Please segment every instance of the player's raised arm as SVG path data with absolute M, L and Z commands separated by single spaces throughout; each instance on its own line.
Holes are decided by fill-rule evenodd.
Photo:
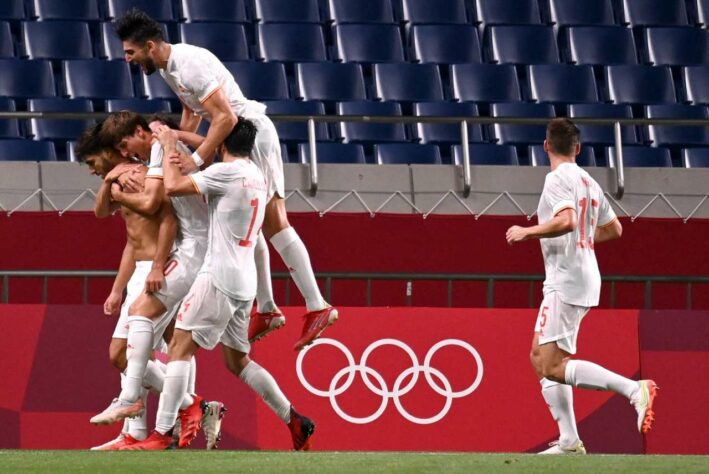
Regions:
M 162 126 L 156 131 L 155 136 L 157 137 L 164 149 L 163 174 L 164 187 L 166 192 L 169 196 L 176 196 L 194 194 L 199 194 L 198 190 L 189 176 L 183 175 L 178 165 L 173 162 L 180 154 L 177 148 L 177 135 L 175 131 L 166 126 Z
M 200 159 L 207 164 L 211 164 L 217 149 L 233 129 L 237 122 L 237 118 L 230 105 L 222 89 L 218 88 L 203 102 L 203 106 L 211 118 L 211 123 L 207 135 L 202 143 L 197 149 L 193 155 L 197 164 L 201 165 L 196 158 Z
M 180 122 L 180 129 L 192 133 L 196 132 L 201 122 L 201 117 L 197 115 L 189 108 L 183 103 L 183 107 Z
M 114 186 L 111 191 L 111 195 L 113 200 L 133 211 L 143 215 L 153 215 L 159 210 L 164 198 L 165 194 L 164 188 L 161 179 L 155 178 L 145 179 L 144 188 L 142 192 L 134 193 L 125 192 L 118 186 Z

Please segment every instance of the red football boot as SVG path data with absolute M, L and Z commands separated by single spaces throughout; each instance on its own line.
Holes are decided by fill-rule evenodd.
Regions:
M 119 450 L 165 450 L 173 447 L 173 439 L 171 434 L 163 434 L 155 430 L 149 435 L 149 437 L 142 441 L 119 448 Z
M 294 350 L 299 351 L 319 337 L 325 329 L 335 323 L 338 318 L 338 310 L 328 305 L 327 308 L 317 311 L 308 312 L 304 317 L 304 325 L 301 337 L 294 346 Z
M 121 432 L 118 437 L 110 441 L 100 445 L 90 448 L 90 450 L 102 451 L 117 450 L 121 450 L 124 446 L 128 446 L 141 442 L 138 440 L 126 433 Z
M 290 415 L 290 421 L 288 424 L 292 437 L 294 450 L 299 451 L 309 451 L 311 438 L 315 430 L 315 425 L 312 420 L 299 414 L 291 406 Z
M 178 445 L 179 448 L 186 448 L 195 439 L 200 430 L 204 411 L 203 403 L 203 398 L 197 395 L 193 395 L 193 403 L 188 407 L 178 412 L 177 422 L 180 422 L 180 435 Z
M 280 328 L 285 325 L 285 318 L 279 311 L 273 311 L 271 312 L 255 312 L 251 315 L 248 332 L 248 339 L 250 343 L 252 343 L 264 337 L 271 332 Z

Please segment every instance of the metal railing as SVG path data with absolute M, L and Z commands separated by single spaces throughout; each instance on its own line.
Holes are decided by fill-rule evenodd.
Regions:
M 406 306 L 413 306 L 414 282 L 432 281 L 447 282 L 446 307 L 453 307 L 453 291 L 455 282 L 482 282 L 486 284 L 486 307 L 495 307 L 495 286 L 497 282 L 528 282 L 527 306 L 533 308 L 541 293 L 541 283 L 544 279 L 544 275 L 536 274 L 496 274 L 490 273 L 470 274 L 408 273 L 321 272 L 316 275 L 317 280 L 324 281 L 325 299 L 332 300 L 332 289 L 334 280 L 365 281 L 365 306 L 372 306 L 372 281 L 398 281 L 405 284 Z M 652 309 L 654 286 L 658 284 L 686 284 L 685 292 L 686 309 L 693 309 L 693 284 L 709 284 L 709 276 L 608 275 L 602 277 L 602 281 L 610 284 L 609 308 L 616 307 L 617 283 L 640 283 L 644 284 L 643 309 Z M 8 303 L 10 298 L 10 278 L 38 278 L 42 280 L 41 295 L 41 303 L 45 304 L 48 300 L 48 287 L 50 278 L 76 278 L 82 280 L 82 304 L 88 304 L 89 280 L 95 278 L 114 278 L 116 271 L 52 271 L 34 270 L 4 271 L 0 270 L 0 277 L 2 281 L 2 303 Z M 283 305 L 289 305 L 291 301 L 291 286 L 286 284 Z M 272 278 L 278 280 L 290 280 L 290 274 L 285 272 L 274 272 Z

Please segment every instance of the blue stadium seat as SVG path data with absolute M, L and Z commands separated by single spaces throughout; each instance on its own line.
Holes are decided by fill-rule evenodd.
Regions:
M 709 0 L 697 0 L 696 5 L 697 25 L 706 28 L 709 26 Z
M 76 140 L 83 131 L 94 124 L 94 120 L 66 120 L 44 119 L 30 119 L 30 134 L 36 139 L 58 141 Z M 94 109 L 90 100 L 83 99 L 45 98 L 43 99 L 30 99 L 28 102 L 28 110 L 34 112 L 93 112 Z
M 518 26 L 495 26 L 489 27 L 489 42 L 490 60 L 499 63 L 522 64 L 542 64 L 559 62 L 559 55 L 553 27 L 536 25 L 530 26 L 516 25 Z
M 492 165 L 515 166 L 519 166 L 519 158 L 515 147 L 510 145 L 478 144 L 469 144 L 470 162 L 471 165 Z M 462 166 L 463 162 L 463 154 L 461 145 L 452 145 L 453 165 Z
M 453 98 L 460 101 L 479 102 L 511 102 L 521 100 L 519 81 L 514 66 L 510 65 L 470 64 L 451 65 L 450 72 Z
M 531 167 L 532 166 L 550 166 L 549 158 L 544 150 L 543 145 L 530 145 L 528 148 L 528 154 Z M 595 167 L 596 165 L 595 154 L 592 147 L 582 146 L 579 154 L 576 158 L 576 163 L 582 167 Z
M 182 17 L 188 22 L 217 22 L 244 23 L 248 22 L 244 0 L 231 0 L 227 1 L 221 0 L 181 0 L 182 10 Z
M 62 66 L 67 95 L 72 98 L 106 99 L 117 98 L 129 98 L 134 96 L 130 72 L 127 63 L 114 61 L 106 61 L 81 59 L 63 61 Z
M 67 161 L 76 163 L 80 161 L 79 160 L 75 152 L 76 145 L 76 141 L 67 141 L 66 144 L 66 149 Z
M 633 118 L 631 106 L 627 105 L 609 104 L 570 104 L 568 107 L 568 117 L 573 118 Z M 614 129 L 612 125 L 605 126 L 576 124 L 580 131 L 581 144 L 598 145 L 610 145 L 614 144 Z M 634 126 L 624 126 L 621 128 L 622 142 L 625 144 L 636 144 L 638 141 L 635 128 Z
M 338 127 L 340 136 L 345 143 L 367 143 L 398 142 L 407 141 L 405 126 L 401 123 L 381 124 L 350 122 L 340 122 Z M 392 116 L 401 116 L 401 108 L 399 104 L 390 102 L 353 101 L 355 102 L 341 102 L 336 105 L 336 111 L 338 115 Z
M 322 29 L 319 24 L 284 24 L 275 23 L 271 24 L 258 24 L 258 58 L 267 61 L 297 62 L 326 61 L 326 48 Z
M 388 144 L 378 144 L 374 146 L 375 159 L 377 164 L 404 164 L 408 165 L 413 164 L 443 164 L 438 146 L 427 144 L 399 143 L 390 143 Z
M 335 39 L 335 55 L 337 60 L 348 62 L 372 63 L 377 62 L 404 62 L 404 52 L 399 27 L 393 24 L 344 24 L 333 27 Z
M 468 117 L 475 117 L 479 115 L 477 105 L 470 103 L 454 103 L 439 101 L 433 102 L 414 103 L 413 112 L 414 116 L 445 116 Z M 459 123 L 443 124 L 425 123 L 421 122 L 416 124 L 415 129 L 415 137 L 419 139 L 423 143 L 432 143 L 436 144 L 445 143 L 449 144 L 461 142 L 461 127 Z M 468 124 L 468 141 L 473 142 L 483 142 L 482 132 L 480 125 L 474 124 Z
M 359 0 L 355 2 L 348 0 L 329 0 L 329 6 L 330 18 L 335 24 L 352 23 L 394 23 L 392 4 L 390 0 Z
M 11 32 L 9 23 L 5 21 L 0 21 L 0 58 L 15 58 L 15 52 L 14 41 Z
M 237 61 L 249 59 L 249 49 L 244 28 L 242 24 L 222 23 L 213 23 L 194 23 L 180 24 L 179 29 L 182 42 L 204 48 L 209 50 L 222 61 Z
M 91 39 L 87 23 L 75 21 L 33 21 L 23 23 L 22 27 L 24 44 L 28 55 L 30 59 L 81 59 L 94 57 Z
M 536 0 L 475 0 L 477 19 L 483 27 L 494 25 L 527 25 L 540 24 L 540 14 L 537 2 Z
M 402 20 L 412 24 L 460 24 L 467 23 L 464 0 L 438 0 L 434 1 L 426 0 L 403 0 Z
M 55 148 L 53 142 L 43 141 L 38 141 L 23 139 L 9 139 L 5 140 L 0 140 L 0 161 L 57 161 Z
M 112 19 L 120 17 L 124 15 L 126 11 L 132 8 L 137 8 L 145 12 L 158 22 L 174 22 L 175 18 L 173 14 L 171 0 L 108 0 L 107 18 Z
M 254 15 L 254 19 L 266 23 L 277 22 L 320 23 L 319 9 L 317 0 L 301 0 L 297 1 L 289 0 L 254 0 L 255 8 Z
M 669 150 L 665 148 L 654 148 L 638 146 L 639 147 L 629 147 L 623 146 L 623 161 L 624 167 L 672 167 L 672 162 Z M 614 147 L 607 147 L 605 150 L 606 163 L 612 168 L 616 167 L 615 160 L 615 151 Z
M 5 119 L 0 121 L 0 138 L 20 138 L 19 124 L 17 119 Z M 0 97 L 0 111 L 8 112 L 12 112 L 16 111 L 16 108 L 14 100 L 4 97 Z
M 684 145 L 688 146 L 697 145 L 709 146 L 709 127 L 705 126 L 684 126 L 648 125 L 648 136 L 651 141 L 653 146 L 677 146 Z M 694 105 L 671 104 L 667 105 L 651 105 L 645 107 L 645 116 L 648 118 L 671 119 L 709 119 L 709 111 L 706 106 Z
M 152 99 L 167 100 L 172 102 L 178 99 L 175 94 L 162 77 L 157 72 L 150 75 L 146 75 L 141 72 L 140 74 L 142 78 L 143 92 L 143 96 Z
M 267 114 L 272 115 L 325 115 L 325 109 L 323 103 L 319 102 L 306 102 L 283 100 L 285 101 L 268 101 L 264 102 L 267 107 Z M 308 142 L 308 129 L 307 122 L 278 122 L 274 122 L 276 127 L 280 141 L 289 143 L 296 142 Z M 315 122 L 316 140 L 330 140 L 327 124 L 323 122 Z
M 53 75 L 50 62 L 46 60 L 30 60 L 8 59 L 0 59 L 0 92 L 0 96 L 4 97 L 19 98 L 42 97 L 52 97 L 56 95 Z
M 318 142 L 316 145 L 316 151 L 318 164 L 328 163 L 337 164 L 366 164 L 365 155 L 362 145 L 354 144 L 330 143 L 322 143 Z M 298 146 L 298 154 L 300 163 L 305 164 L 310 163 L 310 147 L 308 143 L 303 143 Z
M 296 96 L 305 100 L 338 101 L 366 100 L 366 90 L 361 66 L 357 64 L 313 63 L 295 65 L 296 87 Z
M 446 64 L 467 63 L 481 63 L 481 48 L 477 29 L 469 25 L 418 25 L 412 27 L 412 38 L 414 58 L 417 62 L 426 63 Z
M 0 20 L 11 20 L 13 21 L 22 20 L 26 18 L 23 0 L 4 0 L 0 2 Z
M 414 102 L 443 100 L 443 92 L 441 79 L 438 68 L 431 64 L 421 64 L 400 63 L 396 64 L 373 64 L 374 94 L 376 99 L 387 101 Z
M 96 0 L 34 0 L 34 13 L 40 21 L 54 20 L 97 21 L 100 19 L 99 12 Z
M 676 103 L 675 89 L 669 67 L 636 65 L 613 65 L 605 67 L 605 80 L 608 90 L 610 101 L 614 103 L 644 104 L 665 103 Z
M 622 0 L 621 11 L 621 20 L 623 24 L 628 24 L 632 26 L 655 26 L 684 25 L 688 25 L 686 9 L 684 0 Z
M 689 103 L 696 104 L 709 104 L 709 64 L 703 66 L 685 67 L 682 71 L 682 76 L 685 98 Z
M 627 28 L 618 26 L 578 26 L 568 28 L 561 33 L 563 55 L 565 60 L 572 63 L 591 65 L 632 64 L 637 64 L 637 56 L 634 38 L 631 30 Z
M 645 59 L 649 64 L 677 66 L 709 64 L 709 31 L 691 27 L 653 27 L 645 29 L 644 35 L 645 43 Z
M 546 130 L 546 125 L 529 125 L 501 124 L 497 123 L 492 126 L 494 140 L 495 138 L 498 143 L 507 144 L 512 144 L 527 145 L 531 143 L 541 143 L 545 140 Z M 506 103 L 491 104 L 491 117 L 526 117 L 551 118 L 555 117 L 554 107 L 550 104 Z
M 698 167 L 709 168 L 709 148 L 691 148 L 689 149 L 682 149 L 682 161 L 683 165 L 687 168 L 696 168 Z
M 105 58 L 111 60 L 124 60 L 124 53 L 122 43 L 115 33 L 114 30 L 114 24 L 110 22 L 104 22 L 100 24 L 99 31 L 100 41 L 98 54 L 100 58 Z M 170 37 L 168 33 L 167 27 L 163 22 L 161 25 L 164 39 L 169 41 Z
M 614 25 L 612 4 L 610 0 L 596 0 L 590 1 L 568 0 L 548 0 L 549 6 L 550 21 L 559 27 L 575 26 L 582 25 Z
M 532 100 L 539 102 L 560 103 L 577 102 L 598 103 L 598 96 L 592 66 L 578 66 L 563 64 L 553 64 L 551 65 L 532 65 L 527 67 L 530 94 Z
M 170 103 L 165 100 L 150 100 L 144 99 L 133 98 L 129 99 L 110 99 L 105 101 L 105 108 L 106 112 L 115 112 L 123 110 L 128 110 L 142 114 L 165 113 L 170 113 L 171 111 Z
M 238 62 L 225 63 L 224 64 L 234 77 L 241 90 L 247 98 L 255 100 L 285 100 L 289 98 L 289 89 L 284 66 L 280 63 Z

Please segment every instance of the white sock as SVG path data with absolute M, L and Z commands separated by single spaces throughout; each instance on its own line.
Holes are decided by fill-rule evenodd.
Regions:
M 273 411 L 287 424 L 290 420 L 290 409 L 291 405 L 289 401 L 282 392 L 275 380 L 268 371 L 255 362 L 251 360 L 241 372 L 239 377 L 260 396 Z
M 128 402 L 135 402 L 140 396 L 140 392 L 143 386 L 143 380 L 146 370 L 146 366 L 152 352 L 153 340 L 153 322 L 148 318 L 141 316 L 129 316 L 128 321 L 129 326 L 127 344 L 127 367 L 125 371 L 126 376 L 125 383 L 119 397 L 120 400 Z
M 167 365 L 163 390 L 160 397 L 156 423 L 156 430 L 161 433 L 165 434 L 174 427 L 177 416 L 182 403 L 184 404 L 190 369 L 190 361 L 171 361 Z
M 196 362 L 196 357 L 192 356 L 190 363 L 190 371 L 188 381 L 187 390 L 187 394 L 192 395 L 196 393 L 195 389 L 196 381 L 196 373 L 197 369 Z
M 261 231 L 257 239 L 255 249 L 255 259 L 257 275 L 257 311 L 261 313 L 275 311 L 277 308 L 274 301 L 272 286 L 270 266 L 270 255 L 266 240 Z
M 288 227 L 274 235 L 270 240 L 274 247 L 278 252 L 286 264 L 295 283 L 305 300 L 306 306 L 308 312 L 321 310 L 327 307 L 316 282 L 307 250 L 294 228 Z
M 128 434 L 129 433 L 130 425 L 130 418 L 125 418 L 123 426 L 122 433 Z M 125 374 L 121 372 L 120 374 L 121 382 L 121 389 L 122 389 L 125 383 Z
M 565 374 L 565 380 L 567 384 L 582 388 L 601 390 L 610 390 L 620 394 L 631 400 L 637 397 L 639 390 L 639 386 L 638 382 L 629 379 L 608 370 L 592 362 L 580 360 L 569 360 L 566 365 Z
M 147 424 L 147 397 L 148 391 L 141 387 L 140 397 L 143 401 L 145 409 L 142 414 L 129 420 L 128 425 L 127 433 L 134 438 L 138 440 L 142 440 L 146 438 L 148 433 Z
M 562 384 L 544 378 L 540 380 L 542 388 L 541 391 L 544 399 L 548 406 L 553 418 L 558 424 L 560 434 L 559 441 L 560 445 L 564 447 L 569 447 L 577 443 L 579 439 L 573 407 L 573 394 L 571 386 Z
M 145 386 L 152 389 L 158 393 L 162 392 L 164 383 L 165 372 L 163 371 L 161 366 L 166 366 L 162 362 L 155 360 L 149 360 L 147 364 L 143 381 L 144 385 Z

